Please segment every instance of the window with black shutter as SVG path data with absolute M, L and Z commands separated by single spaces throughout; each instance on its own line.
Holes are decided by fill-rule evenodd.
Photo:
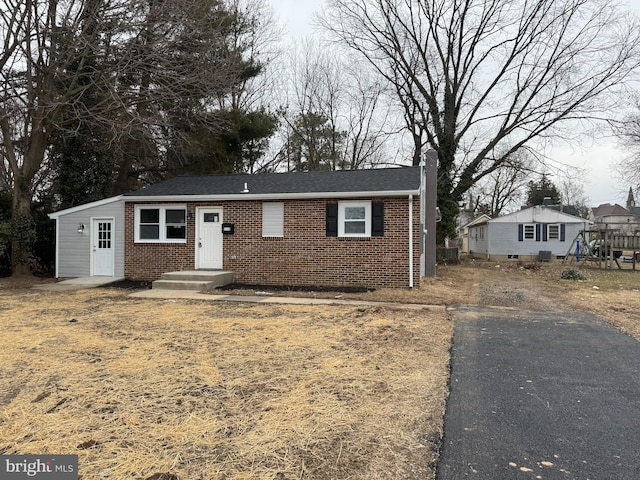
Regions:
M 338 203 L 328 203 L 326 206 L 326 236 L 333 237 L 338 237 Z
M 335 203 L 330 203 L 326 204 L 326 236 L 347 238 L 352 237 L 361 238 L 365 238 L 384 235 L 384 206 L 383 202 L 375 202 L 359 200 L 346 200 Z
M 372 217 L 371 236 L 384 236 L 384 202 L 373 202 L 371 212 L 372 210 Z

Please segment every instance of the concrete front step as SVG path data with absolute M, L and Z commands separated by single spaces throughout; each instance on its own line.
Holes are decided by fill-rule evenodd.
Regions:
M 156 289 L 175 290 L 180 290 L 199 291 L 210 288 L 210 282 L 202 281 L 171 280 L 157 280 L 152 282 L 152 288 L 158 290 Z
M 189 290 L 200 291 L 206 289 L 211 289 L 227 285 L 234 282 L 234 273 L 229 271 L 184 271 L 180 272 L 169 272 L 162 274 L 161 279 L 153 282 L 152 285 L 153 289 L 182 290 Z

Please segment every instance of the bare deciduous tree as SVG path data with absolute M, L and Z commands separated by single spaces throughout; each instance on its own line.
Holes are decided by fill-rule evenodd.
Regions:
M 438 233 L 439 243 L 454 232 L 458 203 L 471 186 L 503 165 L 509 155 L 538 138 L 566 134 L 562 129 L 567 122 L 600 120 L 607 115 L 612 102 L 609 96 L 639 66 L 640 30 L 637 20 L 614 1 L 603 0 L 402 0 L 328 0 L 329 7 L 320 22 L 338 40 L 359 52 L 396 88 L 399 98 L 419 121 L 407 126 L 414 128 L 418 125 L 428 145 L 437 151 L 439 161 L 438 200 L 443 216 Z M 491 158 L 489 153 L 498 150 L 504 151 L 504 156 Z
M 640 197 L 640 99 L 636 98 L 636 112 L 630 115 L 620 123 L 617 126 L 616 132 L 624 152 L 621 158 L 615 160 L 615 169 L 620 183 L 626 187 L 630 187 L 635 194 L 636 199 Z
M 74 135 L 82 121 L 98 126 L 105 135 L 114 158 L 115 178 L 113 194 L 129 190 L 132 178 L 150 177 L 166 168 L 166 152 L 183 132 L 203 126 L 212 131 L 220 127 L 219 100 L 231 93 L 236 85 L 255 75 L 256 63 L 243 49 L 247 44 L 235 45 L 230 39 L 241 12 L 228 10 L 225 1 L 187 2 L 178 0 L 0 0 L 0 41 L 3 48 L 0 54 L 0 154 L 3 186 L 12 192 L 12 262 L 14 275 L 28 274 L 30 246 L 33 241 L 33 225 L 30 210 L 32 200 L 49 164 L 49 149 L 53 135 L 65 134 Z
M 90 36 L 91 22 L 86 21 L 87 17 L 96 17 L 104 13 L 95 2 L 70 1 L 60 5 L 58 1 L 26 0 L 4 0 L 0 12 L 0 32 L 4 49 L 0 61 L 0 130 L 1 134 L 0 153 L 3 163 L 3 179 L 12 192 L 12 242 L 11 247 L 13 272 L 18 275 L 29 274 L 29 260 L 30 246 L 33 241 L 33 224 L 30 210 L 36 181 L 46 162 L 46 154 L 51 134 L 58 126 L 67 107 L 80 105 L 84 87 L 77 77 L 67 76 L 64 90 L 60 88 L 59 79 L 81 55 L 72 41 L 71 35 Z
M 561 197 L 562 206 L 569 206 L 575 208 L 580 217 L 587 218 L 590 210 L 589 206 L 589 200 L 585 193 L 580 170 L 576 168 L 570 168 L 568 172 L 558 181 L 558 187 Z
M 523 204 L 526 184 L 530 177 L 535 161 L 526 150 L 522 149 L 509 155 L 503 164 L 501 168 L 497 169 L 485 177 L 472 188 L 478 192 L 475 196 L 475 205 L 479 211 L 493 217 L 500 215 L 512 208 L 516 208 Z
M 255 67 L 259 69 L 259 75 L 253 76 L 244 75 L 233 87 L 231 93 L 220 97 L 220 108 L 251 110 L 263 107 L 268 103 L 268 97 L 279 81 L 280 73 L 264 68 L 283 54 L 277 44 L 283 34 L 283 30 L 277 26 L 273 10 L 267 0 L 227 0 L 227 8 L 234 14 L 235 20 L 230 29 L 231 33 L 230 40 L 235 51 L 241 52 L 245 59 L 251 59 Z
M 303 168 L 316 169 L 356 169 L 380 163 L 383 159 L 382 151 L 389 134 L 385 131 L 388 106 L 384 104 L 385 89 L 379 80 L 363 73 L 362 68 L 343 55 L 338 55 L 307 39 L 293 51 L 287 68 L 290 76 L 283 114 L 283 133 L 286 138 L 281 154 L 283 160 L 292 155 L 302 155 L 305 159 Z M 300 143 L 300 148 L 290 144 L 291 139 Z M 288 161 L 289 169 L 296 163 Z

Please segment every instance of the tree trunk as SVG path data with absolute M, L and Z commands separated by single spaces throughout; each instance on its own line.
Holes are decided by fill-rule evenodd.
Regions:
M 414 153 L 412 161 L 412 166 L 420 166 L 422 159 L 422 137 L 421 133 L 417 132 L 415 125 L 413 128 L 412 137 L 414 144 Z
M 30 190 L 25 184 L 25 179 L 16 179 L 13 192 L 12 211 L 12 231 L 11 248 L 12 276 L 17 277 L 31 276 L 30 262 L 31 254 L 31 247 L 35 238 L 35 233 L 33 220 L 31 214 L 31 195 Z
M 24 276 L 31 275 L 30 264 L 31 254 L 36 235 L 34 222 L 31 214 L 32 194 L 32 183 L 43 162 L 48 142 L 48 138 L 42 122 L 34 120 L 28 149 L 25 154 L 22 166 L 15 165 L 13 170 L 14 180 L 12 203 L 12 230 L 11 253 L 12 276 Z

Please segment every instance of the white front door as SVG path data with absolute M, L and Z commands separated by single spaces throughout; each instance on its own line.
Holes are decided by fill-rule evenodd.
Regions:
M 92 247 L 93 261 L 93 276 L 114 276 L 114 244 L 113 219 L 94 219 L 92 223 L 92 235 L 93 243 Z
M 198 217 L 196 245 L 196 269 L 223 269 L 223 246 L 222 223 L 222 208 L 206 208 L 198 208 L 197 212 Z

